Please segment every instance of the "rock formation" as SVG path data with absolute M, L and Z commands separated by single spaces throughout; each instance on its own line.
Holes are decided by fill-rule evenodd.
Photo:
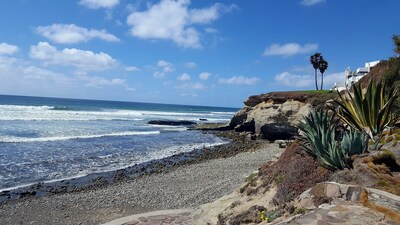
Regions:
M 296 126 L 302 118 L 310 113 L 310 109 L 318 105 L 324 105 L 326 101 L 334 97 L 336 93 L 316 93 L 304 91 L 298 91 L 296 92 L 274 92 L 266 94 L 256 95 L 248 97 L 244 102 L 244 107 L 234 115 L 229 125 L 230 128 L 238 132 L 249 132 L 254 133 L 258 136 L 272 141 L 279 140 L 285 140 L 290 139 L 297 135 L 297 130 Z

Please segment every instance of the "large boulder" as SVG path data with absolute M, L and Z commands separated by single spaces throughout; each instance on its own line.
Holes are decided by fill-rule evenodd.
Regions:
M 248 107 L 244 107 L 235 114 L 231 120 L 229 124 L 229 126 L 233 129 L 237 126 L 245 122 L 246 122 L 249 110 L 250 112 L 251 110 L 252 109 Z
M 281 140 L 289 140 L 298 135 L 298 129 L 295 127 L 288 124 L 278 123 L 269 123 L 271 124 L 266 124 L 261 127 L 260 129 L 262 137 L 270 141 Z

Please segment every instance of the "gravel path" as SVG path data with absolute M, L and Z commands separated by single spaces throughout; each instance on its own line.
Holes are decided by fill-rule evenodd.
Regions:
M 184 165 L 163 173 L 149 175 L 133 180 L 111 185 L 95 190 L 70 193 L 28 199 L 4 203 L 0 207 L 0 225 L 15 224 L 99 224 L 128 215 L 158 210 L 195 207 L 214 200 L 237 189 L 247 175 L 258 168 L 262 163 L 273 159 L 283 151 L 275 145 L 264 142 L 256 151 L 240 153 L 233 157 L 207 160 L 197 164 Z

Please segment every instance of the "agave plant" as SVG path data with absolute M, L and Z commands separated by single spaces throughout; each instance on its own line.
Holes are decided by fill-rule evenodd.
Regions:
M 347 166 L 348 156 L 343 150 L 339 143 L 336 139 L 336 128 L 333 116 L 329 116 L 327 111 L 311 111 L 307 117 L 304 117 L 304 122 L 300 122 L 299 128 L 304 134 L 302 145 L 308 153 L 317 158 L 320 163 L 330 169 L 343 169 Z
M 365 132 L 374 143 L 378 141 L 377 135 L 381 134 L 385 127 L 387 127 L 395 118 L 391 110 L 398 91 L 392 88 L 387 92 L 386 87 L 382 82 L 376 83 L 370 82 L 365 93 L 363 91 L 360 84 L 353 84 L 352 88 L 353 90 L 353 95 L 349 94 L 345 94 L 343 95 L 338 92 L 341 101 L 334 100 L 340 106 L 336 112 L 343 122 L 347 124 L 351 127 L 361 132 Z
M 356 155 L 361 154 L 367 151 L 368 147 L 368 137 L 364 132 L 360 132 L 356 130 L 351 128 L 348 132 L 344 132 L 341 142 L 341 147 L 346 154 L 350 157 L 353 155 Z
M 334 170 L 347 168 L 351 168 L 351 156 L 363 153 L 368 149 L 368 139 L 366 134 L 353 129 L 342 131 L 343 135 L 337 135 L 337 130 L 338 124 L 333 114 L 331 117 L 327 111 L 318 110 L 320 111 L 313 111 L 306 117 L 304 117 L 304 122 L 300 122 L 299 128 L 303 133 L 304 137 L 301 143 L 307 152 L 316 158 L 321 164 L 330 169 Z

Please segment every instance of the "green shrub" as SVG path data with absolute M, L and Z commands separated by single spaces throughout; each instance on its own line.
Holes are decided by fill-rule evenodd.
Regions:
M 345 132 L 341 141 L 341 146 L 343 150 L 349 157 L 363 153 L 368 149 L 368 138 L 366 134 L 362 132 L 359 132 L 353 129 L 349 129 L 351 130 Z
M 304 122 L 299 123 L 299 129 L 304 132 L 305 137 L 303 140 L 302 145 L 307 152 L 317 158 L 320 163 L 330 169 L 344 169 L 346 166 L 347 157 L 343 150 L 340 146 L 336 139 L 336 128 L 333 116 L 328 115 L 327 111 L 320 110 L 318 111 L 311 111 L 307 117 L 304 117 Z
M 327 111 L 320 110 L 318 111 L 313 111 L 306 117 L 304 117 L 304 122 L 299 123 L 299 128 L 304 134 L 302 145 L 308 153 L 316 157 L 319 162 L 326 167 L 333 170 L 342 169 L 351 167 L 351 156 L 365 152 L 368 148 L 368 138 L 366 134 L 353 129 L 347 130 L 343 132 L 342 138 L 337 137 L 337 124 L 333 115 L 330 116 Z
M 352 88 L 353 90 L 353 95 L 348 93 L 343 95 L 338 92 L 341 101 L 334 100 L 339 106 L 336 112 L 340 119 L 351 127 L 361 132 L 365 132 L 373 142 L 379 142 L 379 136 L 390 123 L 394 121 L 395 117 L 392 112 L 392 107 L 396 98 L 397 92 L 393 87 L 387 91 L 387 89 L 383 82 L 374 83 L 370 81 L 366 91 L 362 90 L 361 84 L 353 84 Z

